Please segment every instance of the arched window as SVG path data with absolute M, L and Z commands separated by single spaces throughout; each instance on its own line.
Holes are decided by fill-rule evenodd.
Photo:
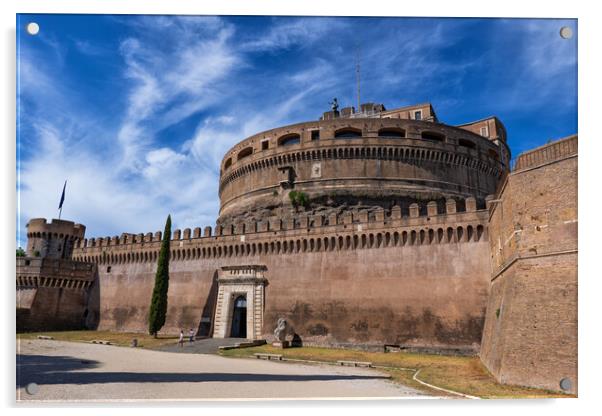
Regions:
M 406 135 L 405 130 L 404 130 L 400 128 L 383 128 L 378 131 L 378 135 L 379 137 L 390 138 L 402 138 L 406 137 Z
M 228 169 L 231 166 L 232 162 L 232 158 L 228 158 L 225 163 L 224 165 L 224 169 Z
M 237 160 L 240 160 L 251 155 L 253 153 L 253 149 L 252 147 L 248 147 L 246 148 L 245 148 L 238 153 Z
M 464 139 L 459 139 L 458 142 L 459 146 L 466 147 L 472 149 L 476 148 L 476 145 L 472 141 Z
M 299 144 L 300 142 L 300 135 L 295 133 L 291 133 L 293 134 L 288 134 L 283 136 L 279 138 L 277 142 L 279 147 L 280 146 L 285 146 Z
M 337 138 L 358 138 L 362 137 L 362 131 L 358 129 L 354 128 L 344 128 L 336 131 L 335 132 L 334 137 Z
M 433 141 L 438 142 L 445 142 L 445 135 L 438 133 L 434 132 L 424 131 L 425 132 L 421 132 L 421 138 L 425 140 Z

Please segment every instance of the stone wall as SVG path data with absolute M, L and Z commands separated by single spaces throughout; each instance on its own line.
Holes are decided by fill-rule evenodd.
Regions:
M 522 155 L 517 161 L 516 168 L 508 177 L 497 198 L 498 202 L 492 203 L 489 230 L 492 264 L 491 293 L 488 303 L 481 353 L 481 360 L 500 382 L 560 390 L 559 381 L 565 377 L 571 380 L 570 392 L 577 392 L 577 136 L 555 142 Z
M 17 318 L 16 327 L 18 332 L 60 330 L 72 330 L 88 328 L 94 328 L 97 322 L 98 310 L 92 305 L 97 305 L 92 296 L 96 275 L 96 268 L 94 264 L 61 259 L 19 257 L 17 261 L 16 278 L 16 314 Z
M 450 200 L 449 213 L 438 214 L 435 206 L 429 207 L 428 214 L 419 218 L 417 206 L 410 217 L 378 215 L 372 222 L 354 223 L 352 216 L 333 221 L 329 226 L 286 228 L 243 234 L 234 229 L 232 235 L 199 237 L 200 232 L 175 232 L 171 245 L 170 279 L 166 333 L 193 327 L 203 336 L 210 336 L 216 307 L 218 270 L 223 266 L 265 265 L 265 309 L 262 336 L 269 338 L 279 317 L 286 316 L 305 342 L 326 345 L 356 344 L 381 348 L 385 342 L 420 347 L 446 348 L 477 352 L 481 335 L 487 296 L 489 270 L 488 247 L 485 223 L 487 211 L 477 211 L 474 199 L 466 202 L 467 212 L 455 212 L 455 202 Z M 86 247 L 76 248 L 76 258 L 99 263 L 100 329 L 127 331 L 145 331 L 160 241 L 146 241 L 146 236 L 133 236 L 129 244 L 120 240 L 86 240 Z
M 242 141 L 231 149 L 224 158 L 220 173 L 220 222 L 240 217 L 251 210 L 269 209 L 288 203 L 286 190 L 290 188 L 306 193 L 311 199 L 343 193 L 365 198 L 380 198 L 386 203 L 393 197 L 407 196 L 423 200 L 454 197 L 483 197 L 494 192 L 507 166 L 500 162 L 502 147 L 505 155 L 509 154 L 506 143 L 495 143 L 481 136 L 459 128 L 425 121 L 393 119 L 338 119 L 327 121 L 302 123 L 283 127 L 258 134 Z M 312 138 L 312 132 L 319 132 L 319 139 Z

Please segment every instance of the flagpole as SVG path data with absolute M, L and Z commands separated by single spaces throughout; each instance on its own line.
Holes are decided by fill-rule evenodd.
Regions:
M 59 215 L 58 219 L 60 220 L 61 218 L 63 205 L 65 198 L 65 192 L 67 180 L 65 180 L 64 186 L 62 192 L 59 204 Z

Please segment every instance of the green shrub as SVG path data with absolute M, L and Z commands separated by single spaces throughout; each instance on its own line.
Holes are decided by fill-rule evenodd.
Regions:
M 289 198 L 293 206 L 296 208 L 300 206 L 307 207 L 309 204 L 309 198 L 307 194 L 303 192 L 293 191 L 292 190 L 289 194 Z
M 26 255 L 25 251 L 20 247 L 16 249 L 16 257 L 25 257 Z

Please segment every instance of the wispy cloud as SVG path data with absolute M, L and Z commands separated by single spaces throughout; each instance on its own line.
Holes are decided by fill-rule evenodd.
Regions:
M 228 95 L 230 91 L 225 87 L 220 89 L 219 82 L 227 77 L 235 68 L 240 59 L 228 43 L 234 31 L 230 26 L 222 24 L 216 18 L 196 19 L 179 18 L 172 20 L 161 16 L 155 26 L 147 25 L 140 38 L 129 38 L 122 41 L 120 50 L 126 65 L 125 75 L 134 82 L 129 92 L 126 116 L 117 137 L 124 149 L 121 167 L 137 170 L 144 167 L 144 152 L 151 142 L 156 131 L 175 123 L 208 106 L 216 100 Z M 170 34 L 169 42 L 158 48 L 154 43 L 147 41 L 158 36 L 157 31 L 162 31 L 167 28 Z M 215 30 L 211 34 L 199 37 L 199 27 L 203 28 L 203 32 L 208 32 L 206 25 Z M 145 123 L 152 119 L 152 123 Z
M 242 50 L 251 52 L 256 51 L 267 51 L 274 52 L 279 50 L 297 47 L 307 47 L 317 41 L 328 42 L 332 42 L 334 36 L 328 38 L 328 34 L 337 32 L 349 26 L 345 21 L 341 19 L 321 17 L 322 18 L 274 18 L 272 23 L 264 34 L 257 38 L 249 40 L 241 45 Z
M 505 35 L 496 37 L 484 31 L 478 40 L 471 34 L 477 24 L 471 21 L 403 21 L 403 31 L 393 19 L 281 18 L 254 18 L 243 24 L 240 19 L 186 16 L 107 17 L 117 34 L 101 44 L 78 33 L 59 35 L 49 32 L 37 47 L 32 41 L 21 46 L 19 106 L 22 155 L 20 190 L 23 223 L 29 218 L 55 215 L 63 180 L 68 179 L 67 198 L 62 216 L 87 224 L 89 236 L 103 236 L 131 232 L 146 232 L 160 229 L 167 214 L 172 213 L 175 228 L 193 227 L 213 224 L 219 212 L 218 189 L 220 161 L 227 150 L 245 137 L 284 124 L 317 118 L 328 106 L 328 101 L 336 95 L 343 105 L 355 104 L 355 50 L 359 44 L 362 60 L 362 89 L 364 100 L 375 100 L 392 106 L 432 99 L 436 108 L 453 109 L 457 114 L 470 107 L 479 116 L 488 115 L 493 107 L 514 115 L 520 111 L 513 107 L 529 108 L 523 101 L 536 102 L 535 109 L 573 88 L 566 75 L 574 69 L 573 53 L 549 38 L 546 25 L 520 26 L 526 36 L 511 44 L 515 63 L 497 60 L 498 42 L 512 38 L 510 30 L 489 25 Z M 88 79 L 72 67 L 75 54 L 82 68 L 93 68 Z M 471 54 L 472 42 L 482 41 L 481 49 Z M 78 53 L 70 55 L 67 44 Z

